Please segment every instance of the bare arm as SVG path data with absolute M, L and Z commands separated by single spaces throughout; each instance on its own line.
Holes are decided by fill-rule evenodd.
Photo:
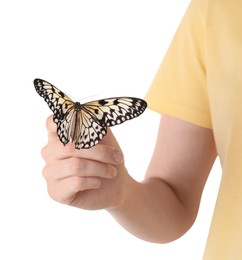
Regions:
M 196 217 L 202 192 L 207 178 L 216 156 L 216 153 L 212 131 L 166 115 L 162 115 L 160 126 L 155 149 L 145 179 L 142 183 L 138 183 L 131 180 L 129 192 L 126 195 L 126 201 L 119 207 L 114 209 L 112 213 L 122 225 L 131 232 L 143 239 L 154 242 L 165 243 L 176 239 L 187 231 L 193 223 Z
M 194 221 L 199 205 L 201 194 L 208 175 L 216 156 L 215 146 L 211 130 L 193 125 L 184 121 L 164 115 L 162 117 L 156 145 L 153 156 L 144 181 L 140 183 L 134 180 L 128 173 L 122 160 L 115 160 L 115 155 L 120 149 L 110 130 L 100 144 L 88 150 L 74 150 L 72 143 L 64 147 L 56 137 L 55 126 L 50 118 L 47 123 L 49 134 L 49 140 L 47 146 L 41 151 L 46 163 L 43 174 L 46 179 L 50 196 L 57 201 L 81 208 L 90 209 L 107 209 L 121 225 L 125 227 L 128 231 L 141 238 L 149 241 L 163 243 L 176 239 L 187 231 Z

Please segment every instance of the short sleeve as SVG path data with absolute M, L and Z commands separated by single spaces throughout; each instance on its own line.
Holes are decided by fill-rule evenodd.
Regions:
M 190 4 L 182 20 L 152 84 L 146 96 L 147 103 L 150 108 L 160 113 L 164 113 L 204 127 L 211 128 L 211 120 L 206 77 L 206 45 L 205 28 L 206 6 L 206 0 L 193 0 Z

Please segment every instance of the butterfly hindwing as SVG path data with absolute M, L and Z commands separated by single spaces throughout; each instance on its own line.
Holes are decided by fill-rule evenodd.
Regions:
M 78 124 L 82 127 L 80 127 L 79 136 L 77 136 L 76 147 L 76 148 L 80 149 L 81 148 L 87 148 L 91 147 L 95 145 L 106 135 L 107 131 L 107 127 L 100 124 L 98 122 L 91 114 L 87 113 L 83 110 L 80 111 L 81 124 Z
M 39 79 L 35 79 L 34 82 L 35 88 L 38 94 L 43 97 L 54 114 L 53 119 L 57 126 L 57 134 L 60 140 L 64 145 L 70 142 L 75 142 L 75 149 L 88 148 L 96 145 L 107 133 L 107 127 L 110 127 L 119 124 L 136 117 L 143 113 L 147 105 L 145 101 L 141 99 L 130 97 L 118 97 L 103 99 L 82 104 L 78 102 L 73 102 L 69 97 L 56 87 L 46 81 Z
M 62 119 L 57 119 L 59 120 L 53 118 L 54 122 L 56 122 L 57 126 L 57 134 L 60 140 L 64 145 L 68 143 L 70 141 L 72 141 L 71 134 L 73 130 L 73 124 L 75 124 L 76 112 L 73 107 Z M 75 125 L 74 126 L 75 128 Z

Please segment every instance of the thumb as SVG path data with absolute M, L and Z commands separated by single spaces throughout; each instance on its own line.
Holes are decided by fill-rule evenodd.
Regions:
M 118 160 L 120 161 L 124 160 L 123 159 L 123 156 L 121 148 L 118 142 L 110 128 L 107 129 L 107 133 L 104 137 L 99 143 L 105 145 L 110 146 L 116 150 L 117 150 L 117 153 L 116 153 L 119 158 L 119 159 L 122 158 L 122 160 Z
M 112 147 L 117 149 L 121 151 L 121 149 L 118 143 L 118 142 L 115 137 L 113 133 L 110 128 L 107 129 L 107 133 L 104 137 L 99 143 L 102 144 L 110 146 L 112 146 Z

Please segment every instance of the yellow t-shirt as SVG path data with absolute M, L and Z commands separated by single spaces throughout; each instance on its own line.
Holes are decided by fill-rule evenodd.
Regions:
M 205 260 L 233 260 L 242 259 L 242 1 L 236 0 L 192 0 L 171 44 L 149 91 L 146 98 L 150 107 L 154 110 L 174 116 L 201 126 L 213 129 L 218 154 L 220 158 L 223 172 L 217 201 L 204 256 Z

